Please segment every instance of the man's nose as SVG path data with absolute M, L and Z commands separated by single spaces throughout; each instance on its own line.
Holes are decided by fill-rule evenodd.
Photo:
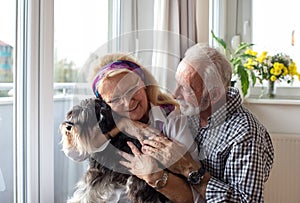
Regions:
M 173 97 L 176 99 L 180 98 L 181 94 L 180 95 L 179 87 L 177 86 L 174 91 L 173 93 Z

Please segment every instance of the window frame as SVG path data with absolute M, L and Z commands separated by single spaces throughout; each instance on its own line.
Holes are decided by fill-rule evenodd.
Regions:
M 25 0 L 23 1 L 17 1 L 17 30 L 16 61 L 14 81 L 15 90 L 14 107 L 14 176 L 16 177 L 14 181 L 14 202 L 54 202 L 54 164 L 53 149 L 54 141 L 52 136 L 54 135 L 53 122 L 53 32 L 53 17 L 54 5 L 53 1 L 41 0 Z

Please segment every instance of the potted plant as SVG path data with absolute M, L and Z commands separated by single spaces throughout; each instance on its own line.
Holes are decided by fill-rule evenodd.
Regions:
M 275 93 L 274 89 L 276 80 L 278 82 L 285 81 L 289 84 L 292 84 L 294 80 L 294 77 L 298 77 L 300 81 L 300 74 L 297 70 L 296 63 L 292 60 L 288 54 L 278 53 L 274 55 L 269 55 L 265 50 L 259 55 L 251 50 L 249 50 L 249 54 L 253 55 L 253 58 L 248 58 L 246 63 L 243 65 L 249 69 L 250 69 L 256 73 L 256 77 L 261 84 L 262 84 L 264 80 L 268 82 L 268 97 L 275 97 Z
M 252 69 L 247 68 L 244 64 L 250 58 L 255 58 L 252 53 L 248 53 L 248 51 L 253 45 L 253 44 L 242 42 L 239 44 L 236 50 L 232 50 L 228 48 L 226 43 L 223 39 L 216 36 L 212 30 L 211 32 L 212 36 L 215 41 L 219 44 L 219 46 L 223 48 L 224 54 L 232 65 L 233 69 L 233 79 L 232 83 L 235 83 L 236 78 L 240 80 L 241 84 L 241 88 L 243 96 L 247 95 L 250 84 L 251 81 L 253 86 L 256 82 L 256 78 L 255 74 Z

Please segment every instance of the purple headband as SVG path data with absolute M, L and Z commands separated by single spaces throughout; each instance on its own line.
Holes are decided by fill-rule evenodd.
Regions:
M 105 77 L 107 73 L 111 71 L 116 70 L 126 69 L 131 71 L 135 73 L 144 81 L 145 78 L 143 70 L 140 67 L 140 66 L 133 62 L 126 60 L 118 60 L 103 66 L 105 67 L 101 68 L 94 79 L 92 86 L 93 91 L 95 95 L 97 98 L 101 98 L 101 96 L 97 89 L 97 84 Z

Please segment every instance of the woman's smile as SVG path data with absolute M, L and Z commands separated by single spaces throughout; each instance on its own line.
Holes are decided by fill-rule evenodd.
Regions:
M 131 108 L 127 111 L 131 112 L 135 111 L 139 106 L 139 104 L 138 102 L 134 107 L 133 105 L 133 108 Z

